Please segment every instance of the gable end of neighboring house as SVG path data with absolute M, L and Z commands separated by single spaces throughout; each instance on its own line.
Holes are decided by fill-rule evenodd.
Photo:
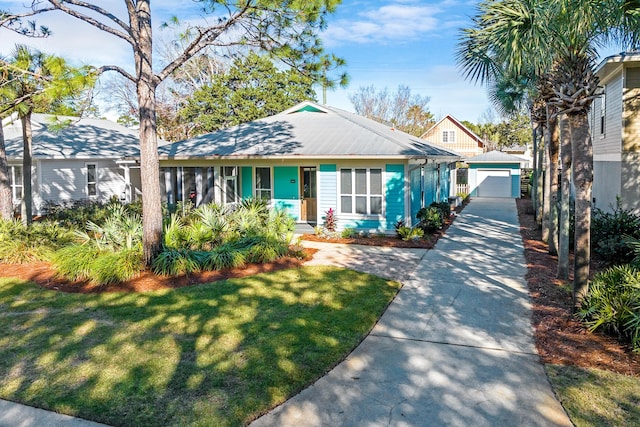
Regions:
M 421 138 L 443 148 L 455 151 L 465 157 L 472 157 L 483 153 L 484 149 L 484 144 L 481 138 L 474 133 L 451 115 L 447 115 L 421 136 Z
M 599 209 L 610 210 L 615 206 L 619 197 L 622 207 L 640 214 L 640 52 L 630 52 L 605 58 L 596 71 L 602 87 L 602 95 L 593 102 L 590 118 L 594 160 L 593 205 Z
M 105 202 L 114 197 L 126 202 L 134 201 L 141 195 L 139 166 L 136 161 L 122 161 L 124 157 L 139 156 L 139 139 L 136 131 L 106 120 L 70 118 L 58 117 L 69 122 L 57 130 L 53 123 L 54 116 L 36 113 L 32 117 L 33 141 L 32 170 L 32 195 L 34 215 L 46 214 L 47 205 L 60 205 L 75 202 Z M 14 206 L 18 209 L 23 193 L 23 171 L 22 158 L 23 146 L 21 121 L 14 116 L 3 120 L 10 183 L 13 195 Z

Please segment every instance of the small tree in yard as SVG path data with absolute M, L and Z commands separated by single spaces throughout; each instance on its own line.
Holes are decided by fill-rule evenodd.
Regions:
M 192 24 L 189 30 L 194 37 L 174 58 L 159 71 L 154 71 L 153 53 L 152 16 L 150 0 L 125 0 L 126 18 L 118 17 L 116 12 L 104 9 L 101 2 L 47 0 L 33 3 L 25 13 L 0 12 L 0 26 L 29 34 L 29 26 L 23 24 L 26 18 L 53 11 L 62 12 L 123 40 L 132 47 L 135 73 L 131 73 L 119 66 L 109 65 L 101 67 L 98 71 L 115 71 L 136 84 L 140 129 L 140 155 L 143 201 L 143 246 L 145 263 L 150 264 L 155 255 L 160 251 L 162 240 L 162 220 L 156 114 L 156 92 L 158 85 L 206 47 L 238 45 L 265 49 L 294 64 L 300 63 L 322 54 L 322 48 L 316 36 L 316 30 L 324 25 L 324 16 L 335 9 L 341 0 L 246 0 L 242 1 L 222 0 L 197 0 L 212 22 L 206 21 L 204 25 Z

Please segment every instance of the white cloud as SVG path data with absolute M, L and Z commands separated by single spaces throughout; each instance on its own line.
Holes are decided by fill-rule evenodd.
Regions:
M 330 47 L 346 43 L 370 43 L 383 44 L 389 42 L 396 42 L 400 40 L 413 40 L 437 29 L 439 25 L 439 21 L 435 16 L 442 11 L 439 7 L 415 4 L 415 2 L 407 2 L 398 1 L 380 7 L 363 11 L 355 19 L 340 19 L 334 22 L 330 22 L 327 29 L 322 35 L 325 44 Z

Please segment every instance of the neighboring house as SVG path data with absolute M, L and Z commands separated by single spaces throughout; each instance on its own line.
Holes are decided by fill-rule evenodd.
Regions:
M 594 166 L 593 205 L 598 208 L 608 210 L 616 205 L 616 197 L 620 197 L 623 209 L 629 209 L 640 215 L 640 52 L 627 52 L 605 58 L 596 69 L 596 74 L 600 79 L 600 83 L 603 88 L 603 95 L 594 101 L 591 112 L 591 131 L 593 143 Z
M 95 119 L 81 119 L 73 117 L 58 117 L 41 114 L 32 114 L 33 149 L 32 184 L 34 214 L 43 214 L 46 202 L 57 203 L 79 200 L 107 201 L 114 196 L 124 201 L 133 201 L 140 195 L 140 170 L 136 160 L 122 161 L 124 157 L 139 158 L 139 139 L 138 132 L 107 120 Z M 14 115 L 3 120 L 7 156 L 14 203 L 18 205 L 22 197 L 22 164 L 23 142 L 21 121 Z
M 500 197 L 515 198 L 520 197 L 520 174 L 522 158 L 498 151 L 492 151 L 477 156 L 466 159 L 466 163 L 469 165 L 468 176 L 470 195 L 473 197 Z
M 161 185 L 165 200 L 170 204 L 189 199 L 197 205 L 212 201 L 228 204 L 252 197 L 267 198 L 273 206 L 284 208 L 299 222 L 321 223 L 329 208 L 336 212 L 339 229 L 352 228 L 374 232 L 393 232 L 396 221 L 414 222 L 418 210 L 434 201 L 446 201 L 450 195 L 450 173 L 459 157 L 457 153 L 439 148 L 423 140 L 369 119 L 344 111 L 310 102 L 303 102 L 279 114 L 165 146 L 160 148 Z
M 484 145 L 483 140 L 451 115 L 447 115 L 420 137 L 427 140 L 431 143 L 449 150 L 459 153 L 465 157 L 471 157 L 484 153 Z
M 499 151 L 521 158 L 521 168 L 531 168 L 533 163 L 533 159 L 531 151 L 527 145 L 520 146 L 514 145 L 515 146 L 503 147 Z

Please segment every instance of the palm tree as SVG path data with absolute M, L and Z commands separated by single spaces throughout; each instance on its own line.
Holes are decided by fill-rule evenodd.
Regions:
M 12 110 L 17 112 L 22 124 L 23 142 L 23 195 L 21 203 L 21 212 L 22 222 L 26 225 L 31 224 L 33 211 L 31 186 L 32 182 L 32 134 L 31 117 L 34 111 L 44 110 L 53 103 L 63 98 L 73 95 L 94 82 L 90 68 L 74 68 L 69 66 L 64 59 L 37 51 L 23 45 L 17 45 L 12 55 L 2 68 L 11 71 L 11 76 L 0 89 L 5 101 L 3 112 Z
M 530 0 L 505 0 L 501 1 L 485 1 L 479 5 L 478 15 L 473 19 L 474 27 L 464 30 L 458 53 L 458 62 L 466 68 L 466 76 L 478 81 L 488 82 L 505 69 L 516 75 L 522 75 L 525 70 L 533 70 L 538 77 L 551 70 L 551 82 L 553 94 L 550 104 L 558 107 L 558 113 L 566 113 L 571 130 L 572 145 L 573 173 L 576 190 L 576 221 L 573 296 L 575 306 L 579 306 L 587 291 L 590 255 L 591 188 L 593 179 L 593 158 L 588 119 L 588 113 L 592 102 L 598 95 L 598 80 L 593 71 L 597 43 L 623 39 L 617 34 L 639 33 L 637 1 L 632 7 L 627 0 L 614 0 L 595 2 L 587 0 L 566 0 L 553 2 Z

